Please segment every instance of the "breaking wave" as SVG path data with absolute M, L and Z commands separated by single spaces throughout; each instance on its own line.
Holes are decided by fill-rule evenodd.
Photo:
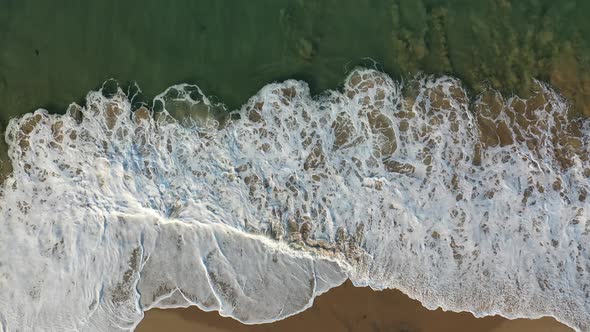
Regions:
M 274 322 L 310 307 L 315 296 L 350 279 L 355 284 L 380 289 L 396 287 L 429 308 L 472 312 L 478 316 L 500 314 L 509 318 L 551 316 L 579 330 L 590 329 L 589 191 L 588 122 L 568 119 L 568 105 L 550 88 L 539 82 L 532 98 L 505 98 L 491 90 L 470 101 L 459 81 L 451 78 L 419 78 L 404 85 L 375 70 L 356 69 L 348 76 L 341 91 L 328 91 L 313 98 L 306 83 L 293 80 L 267 85 L 239 110 L 224 114 L 222 105 L 213 103 L 194 85 L 175 85 L 154 99 L 154 110 L 143 107 L 133 111 L 129 97 L 121 90 L 108 98 L 100 91 L 89 92 L 85 108 L 72 104 L 65 115 L 49 114 L 43 109 L 10 121 L 5 134 L 14 171 L 3 184 L 0 202 L 0 324 L 3 330 L 55 330 L 122 331 L 134 329 L 147 309 L 193 306 L 216 311 L 246 323 Z

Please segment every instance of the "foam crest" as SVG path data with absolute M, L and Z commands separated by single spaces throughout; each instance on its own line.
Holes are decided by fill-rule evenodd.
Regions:
M 314 297 L 350 278 L 355 285 L 368 285 L 376 289 L 397 288 L 431 308 L 519 317 L 552 316 L 582 331 L 590 328 L 589 256 L 585 245 L 590 239 L 587 194 L 589 188 L 588 123 L 567 118 L 567 105 L 553 90 L 539 82 L 532 98 L 509 100 L 490 90 L 472 102 L 457 80 L 450 78 L 419 78 L 404 86 L 380 72 L 358 69 L 349 74 L 341 91 L 329 91 L 312 98 L 306 83 L 292 80 L 267 85 L 239 110 L 227 113 L 222 105 L 211 102 L 195 85 L 176 85 L 155 98 L 153 110 L 143 107 L 133 111 L 130 100 L 121 90 L 109 99 L 99 92 L 89 92 L 86 107 L 72 105 L 64 116 L 40 110 L 9 122 L 6 135 L 14 172 L 4 183 L 0 207 L 4 227 L 0 235 L 0 322 L 5 330 L 132 330 L 150 307 L 197 306 L 204 310 L 215 310 L 246 323 L 271 322 L 299 312 L 310 306 Z

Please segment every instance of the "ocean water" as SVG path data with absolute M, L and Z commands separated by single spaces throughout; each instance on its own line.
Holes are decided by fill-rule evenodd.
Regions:
M 587 1 L 410 0 L 237 2 L 233 1 L 176 1 L 163 7 L 160 0 L 72 2 L 71 1 L 5 0 L 0 5 L 0 127 L 6 142 L 0 139 L 0 221 L 0 325 L 3 330 L 107 331 L 132 330 L 148 308 L 196 305 L 248 323 L 271 322 L 309 308 L 314 297 L 349 278 L 357 285 L 400 289 L 428 307 L 516 317 L 552 316 L 579 330 L 588 330 L 588 175 L 588 123 L 574 116 L 590 113 L 590 51 Z M 141 84 L 118 90 L 109 82 L 102 91 L 95 91 L 109 78 Z M 149 102 L 166 87 L 179 82 L 199 83 L 174 85 Z M 350 72 L 358 64 L 382 71 L 360 69 Z
M 551 316 L 580 331 L 590 329 L 590 260 L 586 244 L 590 240 L 589 201 L 588 120 L 568 120 L 569 104 L 547 84 L 535 80 L 530 98 L 506 97 L 491 89 L 471 97 L 460 80 L 445 76 L 420 76 L 402 83 L 377 70 L 358 68 L 348 74 L 341 90 L 327 90 L 314 97 L 305 81 L 291 80 L 266 85 L 240 108 L 229 113 L 224 105 L 206 96 L 197 85 L 173 85 L 154 99 L 153 106 L 133 109 L 135 95 L 121 89 L 88 92 L 84 107 L 72 103 L 65 114 L 51 114 L 41 109 L 9 121 L 5 137 L 14 172 L 3 182 L 0 200 L 0 325 L 3 330 L 132 331 L 149 308 L 196 306 L 204 310 L 214 310 L 248 324 L 274 321 L 300 312 L 312 305 L 314 297 L 350 279 L 355 285 L 378 289 L 397 288 L 431 308 L 472 312 L 477 316 L 499 314 L 510 318 Z
M 201 88 L 235 110 L 267 83 L 293 78 L 306 81 L 313 93 L 336 88 L 348 72 L 357 65 L 372 66 L 375 61 L 379 69 L 398 79 L 411 77 L 420 71 L 438 75 L 449 74 L 462 80 L 466 88 L 477 92 L 488 85 L 506 94 L 527 95 L 535 78 L 551 83 L 576 104 L 579 113 L 590 114 L 590 64 L 590 24 L 586 15 L 590 10 L 590 2 L 583 0 L 480 0 L 476 1 L 456 0 L 286 0 L 238 2 L 230 0 L 178 0 L 164 5 L 158 0 L 51 1 L 35 0 L 3 0 L 0 5 L 0 125 L 4 128 L 10 118 L 43 107 L 54 113 L 63 112 L 71 101 L 82 103 L 87 92 L 98 87 L 107 79 L 114 78 L 122 82 L 139 82 L 148 101 L 171 84 L 198 83 Z
M 590 25 L 586 13 L 590 11 L 590 2 L 582 0 L 525 0 L 521 1 L 489 0 L 470 1 L 460 0 L 287 0 L 240 2 L 229 0 L 180 0 L 163 5 L 160 0 L 84 1 L 3 0 L 0 4 L 0 125 L 2 136 L 10 119 L 43 108 L 52 113 L 63 113 L 72 100 L 83 105 L 87 91 L 98 89 L 104 81 L 113 78 L 126 84 L 140 83 L 144 94 L 135 98 L 136 104 L 149 101 L 168 86 L 179 83 L 197 83 L 214 101 L 222 101 L 230 109 L 237 109 L 251 96 L 268 83 L 290 79 L 302 80 L 308 83 L 312 94 L 340 87 L 343 78 L 355 65 L 376 68 L 399 80 L 407 80 L 419 73 L 454 76 L 462 80 L 464 88 L 474 97 L 490 86 L 508 96 L 529 97 L 536 78 L 549 83 L 572 104 L 572 114 L 590 116 L 590 38 Z M 10 172 L 5 143 L 0 139 L 0 181 Z

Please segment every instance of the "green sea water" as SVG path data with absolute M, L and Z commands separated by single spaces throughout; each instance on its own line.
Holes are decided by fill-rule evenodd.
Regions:
M 11 117 L 42 107 L 60 113 L 71 101 L 82 101 L 87 91 L 98 87 L 105 79 L 114 78 L 124 85 L 133 81 L 139 83 L 147 99 L 172 84 L 182 82 L 198 83 L 207 94 L 215 96 L 232 108 L 237 107 L 262 86 L 272 81 L 295 78 L 307 81 L 315 93 L 338 86 L 347 71 L 357 65 L 375 66 L 398 79 L 419 72 L 456 75 L 470 88 L 476 91 L 487 85 L 508 93 L 526 94 L 533 77 L 553 83 L 574 99 L 583 100 L 589 94 L 590 32 L 590 1 L 508 0 L 323 0 L 290 0 L 246 1 L 217 0 L 135 1 L 82 1 L 0 0 L 0 121 L 3 125 Z M 555 77 L 554 71 L 562 72 L 562 77 Z
M 183 82 L 197 83 L 209 94 L 217 96 L 232 108 L 238 106 L 265 84 L 277 80 L 296 78 L 308 81 L 316 91 L 335 86 L 344 76 L 347 68 L 366 63 L 365 56 L 383 64 L 388 52 L 392 24 L 389 10 L 384 3 L 364 3 L 360 8 L 355 2 L 237 1 L 20 1 L 3 1 L 0 17 L 0 38 L 3 42 L 0 54 L 0 99 L 2 120 L 6 121 L 8 117 L 42 107 L 55 111 L 63 110 L 70 102 L 82 100 L 88 90 L 98 87 L 105 79 L 114 78 L 123 83 L 136 81 L 147 96 L 153 96 L 172 84 Z

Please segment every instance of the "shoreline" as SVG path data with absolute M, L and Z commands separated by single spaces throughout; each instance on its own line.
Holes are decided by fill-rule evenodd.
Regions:
M 445 311 L 440 308 L 428 311 L 418 300 L 413 299 L 398 290 L 375 291 L 367 287 L 355 287 L 349 280 L 340 286 L 334 288 L 316 298 L 312 307 L 302 312 L 282 320 L 267 324 L 247 325 L 228 317 L 221 317 L 217 311 L 205 312 L 196 307 L 163 309 L 151 309 L 145 312 L 144 318 L 136 327 L 136 332 L 151 332 L 160 331 L 164 328 L 173 328 L 177 332 L 190 331 L 216 332 L 233 331 L 251 332 L 274 331 L 312 331 L 330 329 L 334 331 L 404 331 L 408 332 L 449 331 L 463 330 L 496 332 L 527 331 L 565 332 L 574 330 L 552 317 L 544 317 L 537 319 L 522 318 L 511 320 L 498 315 L 477 318 L 470 312 L 457 312 Z
M 183 0 L 168 4 L 153 0 L 84 2 L 56 10 L 51 2 L 7 0 L 0 13 L 0 32 L 5 46 L 0 54 L 0 211 L 6 227 L 0 233 L 0 326 L 10 330 L 87 329 L 114 331 L 317 331 L 554 331 L 590 330 L 590 235 L 590 39 L 589 2 L 484 0 L 466 6 L 462 1 L 415 0 L 333 1 L 278 1 L 256 4 L 223 0 L 212 2 Z M 156 303 L 163 306 L 197 305 L 189 308 L 152 309 Z
M 151 113 L 146 109 L 140 110 L 133 114 L 130 113 L 129 104 L 125 104 L 126 108 L 122 107 L 119 109 L 111 102 L 106 102 L 105 100 L 105 104 L 98 108 L 103 110 L 104 121 L 104 128 L 111 130 L 117 122 L 120 116 L 130 121 L 128 117 L 133 116 L 134 121 L 142 123 L 141 121 L 148 119 L 148 113 Z M 63 125 L 63 121 L 60 122 L 51 123 L 46 123 L 47 126 L 51 125 L 52 135 L 54 135 L 56 142 L 62 143 L 65 137 L 67 142 L 68 137 L 72 142 L 79 136 L 72 136 L 71 133 L 66 131 L 71 128 Z M 23 122 L 20 127 L 20 131 L 13 131 L 16 132 L 22 132 L 22 135 L 26 135 L 31 133 L 35 133 L 34 129 L 36 125 L 44 122 L 40 121 L 44 118 L 40 114 L 36 114 L 33 118 Z M 496 140 L 488 142 L 485 140 L 484 144 L 489 144 L 489 146 L 496 146 L 504 142 L 506 146 L 507 145 L 514 144 L 514 141 L 509 137 L 507 138 L 500 135 L 505 132 L 502 132 L 500 127 L 491 126 L 492 129 L 486 128 L 491 131 L 493 137 L 499 136 L 499 142 Z M 456 302 L 454 307 L 450 308 L 461 308 L 467 303 L 473 302 L 478 307 L 479 304 L 483 304 L 481 300 L 474 296 L 473 292 L 470 290 L 466 297 Z M 28 141 L 29 136 L 19 136 L 13 135 L 18 140 L 13 140 L 12 143 L 15 146 L 21 146 L 24 152 L 29 151 L 28 149 L 32 143 Z M 256 119 L 260 119 L 261 115 L 255 110 L 261 111 L 262 106 L 258 106 L 260 108 L 256 108 L 258 104 L 255 101 L 255 97 L 252 101 L 254 108 L 246 111 L 251 113 L 247 116 L 243 117 L 255 122 L 259 120 Z M 429 92 L 428 96 L 432 96 L 432 104 L 435 107 L 445 107 L 444 105 L 445 100 L 440 94 L 436 94 L 438 90 L 434 90 Z M 372 87 L 378 84 L 382 84 L 385 86 L 386 79 L 381 76 L 385 76 L 385 74 L 379 72 L 375 72 L 374 75 L 378 75 L 372 80 L 366 77 L 366 84 L 371 84 Z M 271 87 L 268 89 L 272 89 L 276 88 L 278 92 L 284 94 L 290 98 L 296 95 L 292 87 L 288 88 L 283 87 L 282 89 L 280 85 L 275 86 L 277 87 Z M 307 233 L 306 228 L 304 228 L 305 225 L 309 225 L 304 223 L 300 229 L 293 228 L 292 234 L 297 237 L 302 236 Z M 431 241 L 439 241 L 440 235 L 436 230 L 431 233 L 426 235 L 426 242 Z M 531 108 L 535 110 L 539 101 L 532 99 L 531 100 L 525 101 L 523 105 L 520 105 L 521 109 L 523 106 L 525 111 L 528 107 L 530 101 L 531 105 Z M 459 89 L 453 90 L 455 94 L 455 98 L 457 98 L 458 102 L 465 100 L 465 94 Z M 349 77 L 350 84 L 359 85 L 363 83 L 358 83 L 362 80 L 357 76 L 351 75 L 353 76 Z M 306 85 L 300 84 L 302 86 L 303 92 L 297 92 L 298 95 L 305 95 L 307 99 L 311 98 L 309 96 L 309 92 Z M 482 309 L 476 312 L 490 312 L 498 309 L 493 307 L 482 307 Z M 459 291 L 464 290 L 469 288 L 465 287 L 465 283 L 460 282 L 458 287 L 452 290 Z M 495 108 L 486 109 L 490 112 L 501 112 L 504 106 L 499 106 Z M 497 100 L 493 99 L 489 102 L 492 106 L 497 104 L 504 105 L 502 100 Z M 446 284 L 442 289 L 443 296 L 446 300 L 445 294 L 448 294 L 449 289 Z M 140 128 L 148 128 L 141 125 L 140 127 L 137 123 L 132 127 L 134 130 Z M 409 96 L 404 96 L 404 98 L 407 98 L 415 102 L 415 99 L 413 99 L 413 95 L 410 94 Z M 77 122 L 75 123 L 70 123 L 72 128 L 78 128 L 77 124 L 80 124 Z M 455 240 L 452 240 L 450 247 L 454 249 L 456 248 L 456 244 L 453 244 Z M 93 117 L 93 113 L 89 112 L 91 113 L 85 114 L 91 118 Z M 315 246 L 316 241 L 312 243 L 308 242 L 311 246 Z M 432 307 L 432 304 L 424 301 L 428 306 Z M 535 310 L 534 309 L 530 312 L 537 313 L 539 309 Z M 508 306 L 508 312 L 511 312 L 512 307 Z M 270 315 L 269 321 L 273 319 L 274 315 Z M 354 245 L 358 245 L 355 239 L 355 242 L 350 242 Z M 354 307 L 356 303 L 351 303 L 350 307 Z M 164 150 L 171 153 L 171 148 Z M 395 312 L 400 308 L 396 308 L 391 310 Z M 267 288 L 260 288 L 259 292 L 264 290 Z M 141 312 L 139 312 L 137 317 L 141 317 Z M 385 149 L 389 146 L 379 147 Z M 39 142 L 42 146 L 46 143 Z M 452 197 L 455 199 L 460 200 L 462 198 L 458 198 Z M 285 300 L 282 304 L 289 303 Z M 346 89 L 341 93 L 347 93 Z M 351 89 L 348 93 L 354 93 Z M 543 98 L 543 104 L 547 101 Z M 545 309 L 544 312 L 552 312 Z M 124 108 L 127 113 L 122 112 Z M 272 235 L 271 231 L 271 236 L 275 237 L 278 235 Z M 382 305 L 387 306 L 389 302 Z M 381 188 L 382 184 L 380 184 L 378 188 Z M 561 310 L 557 306 L 557 311 Z M 498 134 L 499 135 L 495 135 L 497 130 Z M 456 261 L 457 257 L 453 256 Z M 344 299 L 343 301 L 347 298 L 344 295 Z M 134 322 L 138 319 L 139 318 L 135 318 Z M 277 302 L 277 304 L 281 304 L 281 302 Z M 516 126 L 516 123 L 511 123 Z M 306 238 L 302 238 L 306 241 L 307 242 Z M 405 277 L 400 275 L 398 277 Z M 309 305 L 310 301 L 306 303 Z M 367 77 L 373 77 L 372 75 Z M 121 98 L 125 98 L 123 95 Z M 71 116 L 74 114 L 68 114 Z M 125 113 L 125 116 L 121 115 Z M 401 121 L 407 121 L 406 119 Z M 431 237 L 434 240 L 430 240 Z M 260 304 L 256 304 L 257 307 Z M 472 303 L 471 307 L 474 307 Z M 274 308 L 280 308 L 279 306 Z M 496 104 L 493 103 L 495 100 Z M 505 126 L 509 126 L 507 125 L 504 123 Z M 392 78 L 387 78 L 390 80 Z M 381 92 L 384 94 L 386 92 Z M 289 105 L 288 103 L 284 105 Z M 481 137 L 486 137 L 485 135 Z M 199 302 L 195 300 L 194 302 Z M 257 321 L 256 319 L 252 321 Z M 389 311 L 387 314 L 392 311 Z M 56 123 L 60 123 L 59 125 Z M 428 286 L 423 288 L 427 288 Z M 259 93 L 262 94 L 262 92 Z M 89 108 L 92 109 L 92 107 Z M 142 294 L 145 295 L 145 293 Z M 468 298 L 471 297 L 471 299 Z

